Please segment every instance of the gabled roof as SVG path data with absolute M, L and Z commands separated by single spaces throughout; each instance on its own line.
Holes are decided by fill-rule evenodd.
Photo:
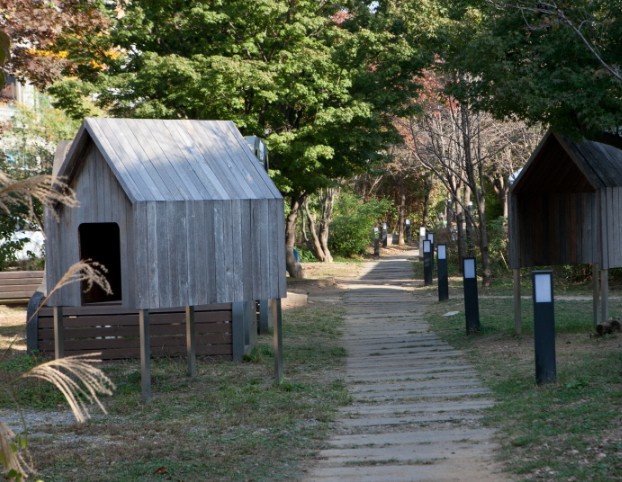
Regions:
M 131 202 L 158 201 L 182 201 L 256 199 L 281 199 L 280 194 L 232 121 L 176 120 L 98 118 L 87 118 L 78 132 L 66 156 L 58 168 L 57 175 L 70 182 L 77 172 L 86 149 L 93 143 L 100 152 L 122 187 Z
M 607 187 L 622 186 L 622 150 L 609 144 L 587 140 L 576 141 L 560 134 L 549 131 L 542 140 L 513 184 L 512 191 L 581 192 L 595 191 Z

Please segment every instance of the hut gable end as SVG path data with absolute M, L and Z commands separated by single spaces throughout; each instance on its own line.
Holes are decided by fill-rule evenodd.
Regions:
M 513 190 L 516 194 L 539 192 L 594 192 L 600 180 L 596 180 L 589 170 L 587 174 L 582 167 L 583 162 L 577 163 L 575 157 L 570 155 L 554 134 L 548 134 L 534 153 L 516 181 Z
M 550 131 L 543 139 L 510 189 L 510 259 L 513 268 L 544 265 L 585 264 L 598 263 L 604 269 L 622 266 L 622 151 L 613 145 L 587 140 L 575 140 Z

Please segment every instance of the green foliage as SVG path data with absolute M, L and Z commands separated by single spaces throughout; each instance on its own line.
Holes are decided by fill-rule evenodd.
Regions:
M 331 228 L 331 237 L 329 241 L 329 246 L 332 253 L 343 256 L 352 256 L 364 253 L 372 241 L 372 231 L 377 222 L 391 207 L 390 201 L 383 199 L 372 199 L 365 201 L 351 194 L 345 192 L 340 195 L 335 204 L 335 216 Z
M 622 80 L 611 74 L 598 60 L 595 51 L 610 66 L 619 66 L 622 60 L 622 12 L 617 2 L 580 0 L 576 2 L 565 2 L 549 14 L 533 12 L 533 2 L 516 2 L 528 8 L 520 9 L 514 7 L 496 8 L 489 2 L 442 2 L 453 4 L 452 17 L 443 32 L 448 47 L 441 53 L 450 69 L 471 75 L 472 81 L 454 84 L 454 94 L 484 110 L 488 110 L 500 118 L 515 116 L 533 123 L 540 122 L 573 134 L 599 134 L 604 130 L 617 130 L 622 123 Z M 580 30 L 586 42 L 582 40 L 574 27 Z M 596 48 L 592 52 L 587 44 Z
M 69 119 L 62 111 L 52 108 L 48 99 L 40 95 L 38 109 L 34 111 L 22 106 L 18 106 L 15 115 L 3 129 L 3 134 L 0 140 L 0 170 L 18 181 L 35 175 L 51 173 L 54 155 L 58 142 L 72 138 L 79 127 L 77 121 Z M 15 233 L 21 230 L 35 230 L 41 228 L 37 224 L 43 217 L 41 204 L 34 199 L 34 215 L 25 204 L 15 205 L 11 213 L 0 216 L 0 251 L 0 271 L 4 270 L 16 263 L 16 252 L 22 248 L 29 239 L 11 240 Z
M 507 272 L 509 268 L 508 261 L 508 233 L 507 220 L 501 216 L 497 218 L 489 220 L 487 225 L 488 229 L 489 243 L 488 247 L 491 264 L 492 271 L 503 271 Z
M 10 175 L 15 179 L 20 179 L 35 174 L 51 174 L 54 155 L 58 142 L 72 139 L 79 126 L 78 122 L 68 117 L 60 110 L 53 108 L 47 96 L 37 95 L 38 103 L 36 110 L 32 110 L 24 106 L 17 106 L 16 112 L 14 116 L 3 129 L 3 134 L 0 143 L 0 155 L 3 171 Z
M 316 262 L 318 261 L 310 250 L 306 249 L 305 247 L 297 246 L 296 249 L 299 255 L 301 263 L 302 262 Z
M 108 49 L 119 54 L 93 58 L 106 66 L 95 79 L 89 74 L 53 87 L 59 104 L 75 116 L 81 117 L 85 111 L 81 100 L 95 93 L 100 107 L 116 116 L 209 119 L 230 119 L 246 134 L 258 134 L 267 138 L 275 180 L 284 194 L 295 196 L 312 193 L 330 184 L 332 179 L 347 177 L 384 158 L 384 146 L 398 139 L 389 114 L 405 108 L 418 83 L 413 73 L 423 65 L 421 55 L 405 37 L 405 31 L 394 18 L 381 11 L 371 23 L 363 24 L 356 18 L 345 15 L 338 4 L 311 0 L 288 2 L 273 0 L 233 0 L 225 2 L 143 0 L 123 3 L 123 17 L 112 20 Z M 108 2 L 111 10 L 118 2 Z M 70 60 L 75 54 L 68 48 Z

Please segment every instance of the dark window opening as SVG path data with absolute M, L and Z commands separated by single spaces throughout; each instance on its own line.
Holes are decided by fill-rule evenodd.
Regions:
M 122 300 L 121 279 L 121 258 L 119 225 L 115 223 L 87 223 L 79 225 L 80 256 L 82 260 L 91 260 L 102 264 L 107 270 L 106 277 L 113 292 L 109 296 L 100 286 L 94 285 L 86 292 L 87 283 L 83 281 L 81 286 L 82 292 L 82 304 L 92 303 L 117 302 Z

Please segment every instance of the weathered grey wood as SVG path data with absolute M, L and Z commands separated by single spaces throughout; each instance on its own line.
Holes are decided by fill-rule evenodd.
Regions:
M 108 164 L 115 173 L 117 178 L 122 184 L 127 195 L 133 202 L 140 201 L 145 201 L 149 199 L 164 200 L 163 196 L 156 190 L 151 180 L 140 174 L 141 169 L 137 169 L 137 163 L 132 153 L 125 148 L 127 142 L 122 134 L 120 126 L 113 127 L 111 123 L 89 122 L 86 127 L 92 135 L 93 140 L 108 162 Z
M 252 230 L 253 244 L 251 266 L 253 274 L 253 292 L 258 294 L 258 298 L 263 299 L 269 297 L 271 289 L 270 284 L 263 281 L 270 278 L 269 265 L 270 261 L 268 252 L 269 248 L 270 235 L 269 230 L 269 207 L 266 201 L 251 203 L 252 209 L 252 224 L 256 228 Z
M 197 372 L 196 359 L 196 334 L 195 313 L 194 306 L 186 306 L 186 339 L 187 361 L 187 375 L 193 378 L 196 377 Z
M 224 199 L 237 198 L 248 198 L 252 197 L 249 192 L 245 192 L 235 181 L 235 177 L 232 172 L 232 167 L 229 167 L 226 162 L 220 163 L 225 149 L 219 145 L 218 136 L 210 129 L 203 129 L 201 123 L 185 121 L 184 125 L 192 136 L 202 154 L 202 157 L 217 181 L 224 189 L 227 195 Z M 219 147 L 213 150 L 214 145 Z
M 174 279 L 172 303 L 177 305 L 180 301 L 189 300 L 189 288 L 188 283 L 190 270 L 195 271 L 196 265 L 196 260 L 192 260 L 193 253 L 188 251 L 188 225 L 186 203 L 168 203 L 168 215 L 169 221 L 176 218 L 176 224 L 168 227 L 173 234 L 170 240 L 168 248 L 173 250 L 172 257 L 175 266 L 172 268 Z
M 250 161 L 248 164 L 249 168 L 249 175 L 252 182 L 259 184 L 260 192 L 257 192 L 257 196 L 261 199 L 270 198 L 280 198 L 281 196 L 279 191 L 275 184 L 271 182 L 264 176 L 265 170 L 262 164 L 258 162 L 252 151 L 249 155 L 248 152 L 246 156 Z M 249 147 L 245 139 L 240 134 L 237 128 L 233 122 L 227 122 L 225 126 L 233 143 L 237 142 L 237 145 L 240 146 L 240 155 L 243 156 L 244 149 Z M 244 163 L 245 167 L 248 163 Z
M 513 269 L 513 287 L 514 315 L 515 333 L 520 336 L 522 332 L 522 321 L 521 298 L 520 271 L 520 269 Z
M 239 202 L 240 211 L 239 216 L 239 226 L 240 230 L 236 233 L 241 237 L 239 238 L 241 259 L 240 267 L 242 271 L 241 274 L 242 291 L 241 295 L 245 298 L 247 293 L 253 293 L 257 298 L 259 293 L 254 291 L 253 286 L 253 279 L 261 276 L 258 272 L 256 275 L 253 271 L 253 253 L 258 247 L 254 246 L 252 232 L 251 201 L 247 200 L 243 200 Z
M 149 223 L 155 226 L 155 232 L 154 239 L 149 239 L 150 251 L 150 267 L 157 278 L 158 282 L 158 290 L 157 294 L 159 299 L 158 304 L 151 306 L 174 306 L 171 290 L 171 277 L 173 269 L 171 265 L 171 253 L 169 249 L 170 235 L 170 227 L 167 216 L 167 203 L 150 203 L 154 205 L 154 210 L 149 212 L 154 214 L 155 219 Z
M 274 321 L 276 316 L 276 304 L 273 299 L 263 299 L 259 301 L 259 334 L 267 334 L 274 325 Z
M 270 243 L 276 252 L 277 258 L 277 272 L 274 276 L 278 279 L 278 297 L 270 293 L 269 298 L 277 298 L 279 299 L 287 297 L 286 268 L 285 245 L 285 238 L 283 233 L 285 233 L 285 220 L 283 199 L 274 199 L 269 201 L 270 203 L 274 205 L 275 215 L 275 231 Z
M 221 258 L 216 249 L 216 213 L 216 206 L 217 202 L 213 201 L 204 202 L 204 212 L 205 230 L 204 239 L 206 243 L 206 258 L 202 269 L 206 284 L 205 291 L 201 294 L 207 298 L 206 303 L 215 303 L 220 299 L 218 296 L 218 283 L 217 278 L 218 268 L 218 264 Z
M 257 325 L 257 315 L 255 301 L 244 301 L 245 321 L 245 325 L 246 343 L 245 350 L 247 353 L 255 347 L 257 343 L 258 326 Z
M 599 302 L 599 296 L 600 282 L 599 280 L 600 268 L 598 263 L 594 263 L 592 266 L 592 279 L 593 301 L 593 322 L 595 327 L 599 322 L 600 309 Z
M 245 353 L 245 311 L 243 302 L 234 302 L 232 305 L 232 350 L 233 354 L 232 357 L 234 362 L 241 362 Z
M 150 183 L 161 193 L 164 199 L 172 199 L 178 194 L 175 190 L 175 184 L 171 182 L 169 176 L 171 173 L 161 167 L 162 162 L 158 157 L 163 155 L 161 149 L 158 149 L 158 143 L 153 140 L 150 134 L 149 129 L 145 129 L 145 123 L 136 123 L 133 130 L 129 128 L 125 122 L 120 125 L 127 133 L 129 142 L 127 147 L 131 152 L 135 160 L 134 164 L 137 166 L 143 166 L 145 174 L 149 179 Z M 140 136 L 140 140 L 134 133 L 135 129 Z
M 262 199 L 280 197 L 280 193 L 272 182 L 266 182 L 265 171 L 251 151 L 246 141 L 240 134 L 235 125 L 231 122 L 224 122 L 216 125 L 216 129 L 220 132 L 222 138 L 229 140 L 227 144 L 232 147 L 227 151 L 235 165 L 239 166 L 239 174 L 238 179 L 242 178 L 248 186 L 249 190 L 253 193 L 253 198 Z M 243 163 L 243 159 L 247 161 Z
M 269 298 L 286 295 L 285 277 L 283 200 L 277 189 L 256 160 L 239 132 L 231 122 L 118 119 L 87 119 L 64 160 L 55 163 L 59 175 L 67 176 L 81 203 L 79 210 L 61 209 L 61 223 L 48 222 L 48 284 L 53 285 L 70 265 L 79 260 L 79 240 L 76 234 L 81 223 L 116 223 L 119 228 L 122 304 L 141 309 L 150 309 L 225 301 Z M 79 306 L 82 302 L 80 286 L 66 287 L 52 302 L 66 306 Z
M 609 273 L 606 269 L 600 271 L 600 284 L 601 292 L 600 290 L 601 302 L 601 310 L 600 319 L 603 323 L 609 320 L 609 282 L 608 277 Z
M 64 339 L 63 316 L 63 310 L 62 306 L 54 306 L 53 312 L 54 328 L 54 349 L 55 359 L 59 359 L 64 357 Z
M 231 237 L 229 241 L 231 250 L 230 254 L 232 262 L 232 277 L 230 286 L 232 287 L 231 300 L 245 300 L 244 293 L 245 286 L 244 281 L 245 272 L 251 267 L 244 264 L 243 252 L 242 221 L 242 209 L 241 205 L 242 201 L 238 200 L 233 200 L 230 204 L 231 209 L 229 218 L 230 222 L 228 223 L 231 228 L 230 233 Z
M 223 200 L 228 198 L 228 193 L 216 177 L 204 154 L 204 150 L 200 149 L 195 139 L 191 136 L 187 126 L 191 125 L 193 121 L 182 121 L 174 123 L 167 123 L 167 127 L 177 141 L 183 155 L 185 155 L 189 168 L 194 174 L 203 187 L 203 191 L 211 193 L 213 199 L 218 199 Z
M 145 309 L 139 310 L 139 326 L 140 348 L 141 370 L 141 397 L 143 402 L 149 402 L 152 398 L 151 375 L 151 348 L 149 340 L 150 339 L 149 310 Z
M 282 311 L 281 298 L 275 300 L 276 308 L 276 317 L 273 329 L 273 347 L 275 363 L 275 382 L 278 384 L 282 383 L 284 375 L 283 354 L 283 345 L 282 322 Z

